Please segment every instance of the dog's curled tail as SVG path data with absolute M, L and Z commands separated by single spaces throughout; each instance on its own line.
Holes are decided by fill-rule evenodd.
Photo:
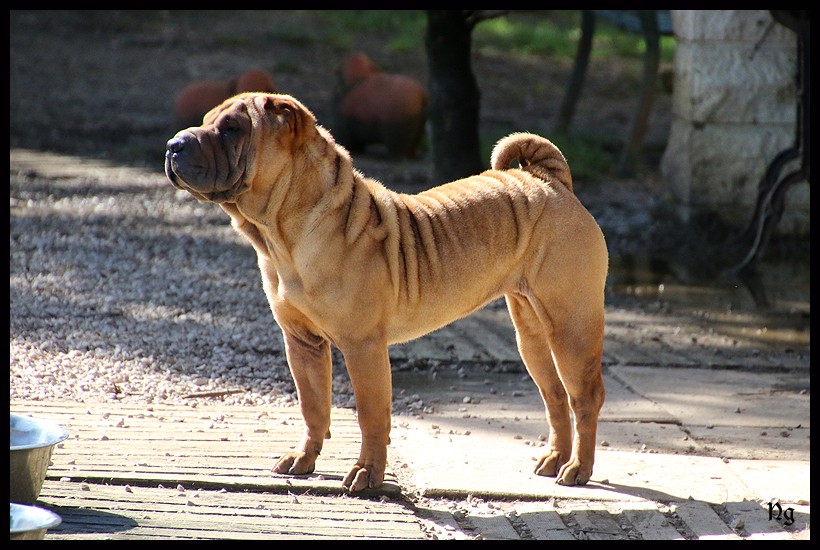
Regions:
M 498 141 L 494 147 L 491 157 L 491 167 L 495 170 L 503 170 L 508 169 L 513 161 L 517 161 L 522 169 L 532 172 L 542 179 L 560 181 L 571 193 L 573 190 L 571 173 L 567 161 L 561 152 L 552 142 L 545 138 L 531 133 L 520 132 L 509 135 Z

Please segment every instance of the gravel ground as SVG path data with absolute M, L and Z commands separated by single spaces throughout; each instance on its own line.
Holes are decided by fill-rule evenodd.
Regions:
M 281 338 L 262 292 L 254 252 L 226 224 L 225 215 L 217 208 L 196 202 L 185 193 L 177 192 L 157 175 L 133 170 L 93 170 L 56 180 L 26 171 L 11 175 L 10 272 L 10 394 L 12 398 L 43 399 L 67 398 L 82 401 L 130 400 L 182 402 L 185 396 L 205 392 L 243 390 L 223 397 L 226 403 L 276 403 L 292 401 L 293 388 L 284 356 Z

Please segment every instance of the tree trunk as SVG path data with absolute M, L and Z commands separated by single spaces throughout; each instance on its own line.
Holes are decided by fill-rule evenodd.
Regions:
M 628 139 L 621 154 L 615 174 L 622 177 L 628 177 L 634 175 L 639 155 L 645 135 L 654 100 L 657 83 L 657 77 L 660 60 L 660 37 L 656 10 L 639 10 L 638 13 L 646 45 L 646 51 L 644 58 L 643 77 L 638 109 L 632 121 Z
M 595 16 L 592 10 L 582 10 L 581 32 L 573 68 L 560 106 L 554 131 L 560 133 L 568 131 L 574 114 L 577 102 L 580 97 L 590 57 L 595 27 Z
M 439 184 L 479 173 L 484 168 L 480 155 L 479 128 L 480 93 L 471 68 L 471 35 L 474 24 L 469 20 L 470 12 L 457 10 L 428 10 L 425 41 L 429 68 L 429 117 L 431 128 L 431 143 L 435 176 Z

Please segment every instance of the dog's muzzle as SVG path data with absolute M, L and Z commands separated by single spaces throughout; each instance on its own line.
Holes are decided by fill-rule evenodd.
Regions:
M 241 177 L 237 177 L 237 168 L 226 164 L 226 158 L 218 158 L 225 155 L 222 151 L 215 151 L 210 147 L 205 147 L 195 133 L 190 128 L 179 132 L 166 143 L 165 172 L 168 179 L 176 188 L 188 191 L 198 199 L 216 202 L 225 202 L 235 197 L 242 186 Z

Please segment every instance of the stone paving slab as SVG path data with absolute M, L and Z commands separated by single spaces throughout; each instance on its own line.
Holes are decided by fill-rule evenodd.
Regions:
M 810 376 L 808 371 L 786 372 L 775 373 L 676 367 L 672 368 L 659 367 L 647 368 L 628 366 L 610 367 L 609 373 L 639 395 L 651 401 L 659 404 L 661 408 L 685 424 L 695 426 L 735 426 L 790 429 L 800 426 L 810 428 Z
M 518 498 L 541 499 L 560 498 L 602 500 L 653 500 L 668 501 L 693 499 L 718 504 L 731 501 L 759 500 L 775 496 L 787 502 L 808 502 L 810 498 L 808 485 L 799 483 L 791 487 L 779 486 L 777 479 L 808 480 L 809 465 L 807 461 L 778 462 L 781 471 L 766 485 L 748 486 L 735 469 L 718 457 L 631 452 L 597 449 L 595 470 L 591 482 L 585 487 L 566 487 L 555 484 L 554 479 L 535 476 L 532 472 L 536 459 L 544 450 L 511 437 L 500 437 L 495 430 L 483 430 L 480 425 L 451 424 L 447 419 L 436 417 L 433 425 L 430 420 L 403 419 L 393 433 L 392 450 L 396 460 L 394 470 L 403 486 L 410 486 L 424 496 L 480 496 L 484 498 Z

